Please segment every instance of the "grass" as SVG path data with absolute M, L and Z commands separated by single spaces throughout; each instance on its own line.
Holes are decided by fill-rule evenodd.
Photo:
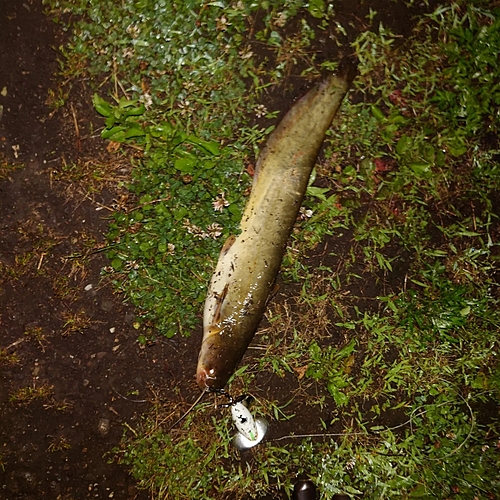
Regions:
M 31 325 L 26 328 L 23 334 L 30 339 L 37 342 L 42 351 L 45 352 L 45 348 L 48 342 L 45 334 L 42 327 Z
M 331 130 L 304 205 L 303 216 L 294 230 L 283 266 L 283 277 L 297 292 L 271 304 L 267 313 L 268 327 L 260 331 L 246 365 L 239 368 L 231 384 L 231 392 L 251 392 L 255 400 L 251 410 L 272 420 L 273 436 L 243 461 L 231 446 L 228 417 L 209 402 L 200 403 L 175 429 L 170 427 L 187 408 L 178 401 L 158 402 L 137 428 L 128 428 L 116 456 L 156 498 L 242 498 L 285 491 L 290 494 L 295 477 L 305 474 L 316 482 L 322 499 L 340 493 L 368 498 L 493 498 L 500 486 L 498 399 L 500 391 L 498 287 L 499 93 L 497 59 L 500 50 L 499 11 L 484 1 L 446 3 L 420 19 L 412 37 L 403 43 L 381 24 L 361 31 L 351 45 L 360 61 L 353 98 L 344 103 L 339 120 Z M 256 127 L 248 114 L 266 113 L 262 91 L 295 72 L 311 78 L 321 69 L 314 57 L 315 36 L 336 18 L 325 2 L 211 3 L 207 4 L 164 2 L 160 12 L 152 2 L 66 2 L 51 0 L 52 8 L 81 15 L 71 53 L 99 81 L 106 80 L 111 96 L 94 95 L 94 107 L 106 119 L 102 136 L 135 151 L 128 206 L 116 213 L 110 229 L 109 275 L 140 310 L 139 334 L 187 335 L 200 324 L 200 309 L 215 260 L 224 238 L 237 228 L 250 178 L 252 157 L 271 127 L 272 111 Z M 266 56 L 258 56 L 245 34 L 248 27 Z
M 58 436 L 60 437 L 53 438 L 47 449 L 47 451 L 52 453 L 55 452 L 71 449 L 71 446 L 67 439 L 63 436 Z
M 80 310 L 76 312 L 68 311 L 64 311 L 62 314 L 62 319 L 64 322 L 62 326 L 62 330 L 61 334 L 63 337 L 67 337 L 75 333 L 82 333 L 91 326 L 92 322 L 85 310 Z
M 21 388 L 16 391 L 9 396 L 9 400 L 12 404 L 21 405 L 27 405 L 36 400 L 49 398 L 52 394 L 53 390 L 53 386 L 43 385 L 37 387 L 34 383 L 32 387 L 29 386 Z
M 19 358 L 17 354 L 15 353 L 9 353 L 7 349 L 4 349 L 0 350 L 0 364 L 7 365 L 14 365 L 18 363 L 19 362 Z
M 0 162 L 0 180 L 3 180 L 9 178 L 9 175 L 16 170 L 20 168 L 22 168 L 22 164 L 13 164 L 3 160 L 1 161 Z

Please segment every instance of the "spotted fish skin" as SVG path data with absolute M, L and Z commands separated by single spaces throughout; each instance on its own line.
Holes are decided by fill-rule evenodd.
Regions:
M 236 369 L 253 337 L 265 311 L 267 301 L 280 267 L 287 242 L 300 209 L 307 187 L 310 175 L 315 164 L 326 133 L 332 122 L 351 83 L 354 73 L 351 65 L 347 65 L 346 70 L 336 75 L 331 75 L 315 86 L 291 108 L 270 136 L 257 161 L 252 189 L 240 223 L 241 232 L 237 237 L 231 236 L 224 245 L 209 287 L 204 308 L 204 331 L 197 369 L 197 383 L 204 390 L 222 389 Z

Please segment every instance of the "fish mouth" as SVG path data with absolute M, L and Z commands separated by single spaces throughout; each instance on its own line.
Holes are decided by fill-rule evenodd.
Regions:
M 213 368 L 209 370 L 205 367 L 199 367 L 197 371 L 196 377 L 198 386 L 203 390 L 206 391 L 214 388 L 214 384 L 216 383 L 215 371 Z
M 201 390 L 206 391 L 215 391 L 215 392 L 223 390 L 228 380 L 229 376 L 225 377 L 223 376 L 225 372 L 221 372 L 213 367 L 210 368 L 203 364 L 198 367 L 196 375 L 197 383 Z
M 207 390 L 208 386 L 206 382 L 207 380 L 208 375 L 205 369 L 198 369 L 196 374 L 196 378 L 198 386 L 203 390 Z

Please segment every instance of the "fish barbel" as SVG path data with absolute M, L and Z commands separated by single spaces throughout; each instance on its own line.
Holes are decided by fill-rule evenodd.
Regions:
M 207 293 L 203 316 L 204 331 L 197 369 L 197 383 L 204 390 L 216 390 L 224 387 L 239 363 L 252 339 L 265 311 L 267 301 L 280 267 L 288 239 L 297 217 L 307 188 L 310 175 L 315 164 L 326 133 L 353 79 L 355 70 L 349 63 L 340 74 L 331 75 L 315 86 L 291 108 L 270 136 L 257 161 L 251 193 L 247 202 L 240 225 L 241 231 L 239 235 L 228 238 L 223 247 Z

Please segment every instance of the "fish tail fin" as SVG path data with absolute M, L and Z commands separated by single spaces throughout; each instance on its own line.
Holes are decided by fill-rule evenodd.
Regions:
M 336 74 L 339 77 L 344 79 L 349 87 L 358 73 L 358 59 L 353 55 L 349 55 L 343 57 L 340 62 L 337 69 Z

